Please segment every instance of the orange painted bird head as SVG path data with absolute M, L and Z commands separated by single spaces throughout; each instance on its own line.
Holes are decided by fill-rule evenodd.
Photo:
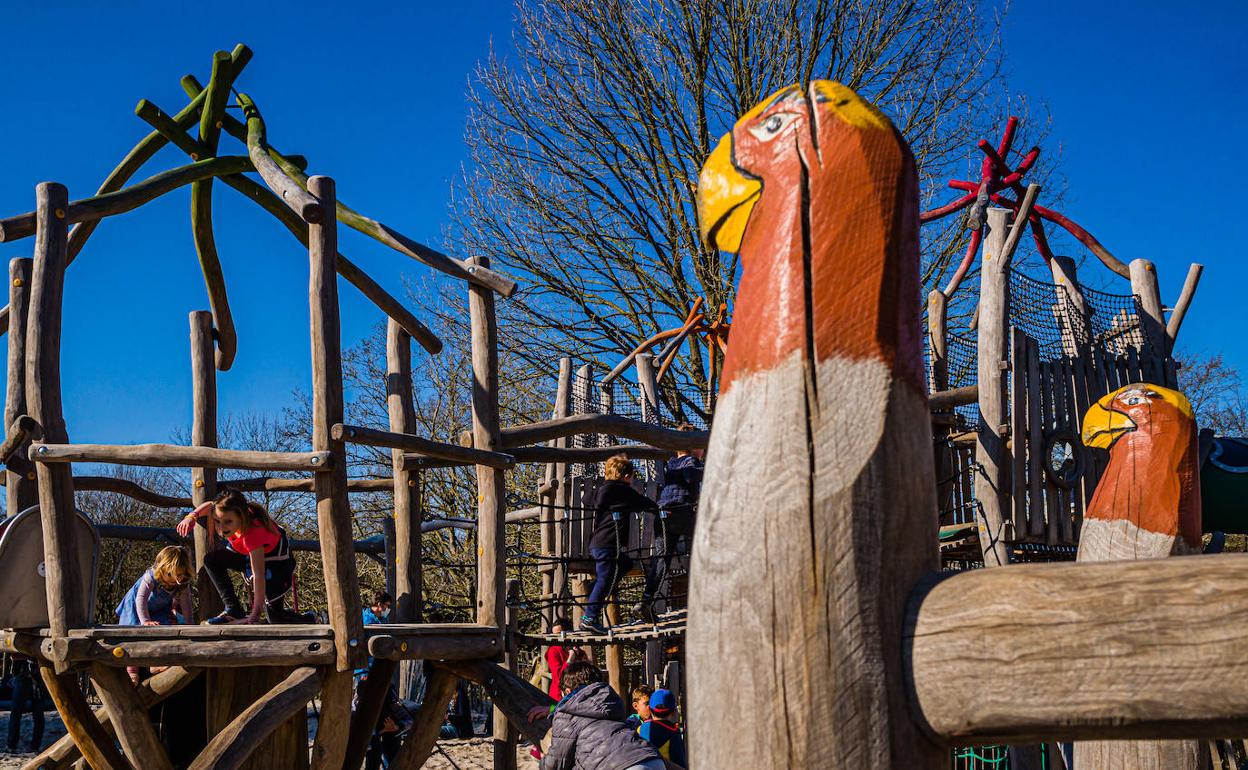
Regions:
M 1189 548 L 1198 548 L 1201 542 L 1201 502 L 1198 475 L 1197 430 L 1192 408 L 1187 398 L 1176 390 L 1145 383 L 1134 383 L 1109 393 L 1089 408 L 1082 424 L 1082 439 L 1089 446 L 1109 450 L 1109 460 L 1085 512 L 1085 529 L 1092 520 L 1127 521 L 1148 532 L 1182 536 Z
M 921 391 L 923 380 L 918 315 L 918 198 L 915 162 L 904 140 L 882 114 L 847 87 L 830 81 L 814 81 L 803 88 L 795 85 L 780 90 L 743 115 L 708 158 L 698 184 L 698 212 L 703 239 L 714 248 L 741 253 L 743 272 L 735 303 L 732 342 L 723 373 L 723 391 L 744 374 L 769 369 L 796 352 L 815 362 L 831 356 L 885 361 L 895 373 Z

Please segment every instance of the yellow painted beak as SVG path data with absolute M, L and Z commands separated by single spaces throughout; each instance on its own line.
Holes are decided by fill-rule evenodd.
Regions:
M 761 195 L 762 186 L 760 181 L 747 178 L 736 169 L 732 162 L 732 134 L 724 136 L 706 161 L 701 173 L 698 186 L 697 205 L 701 237 L 705 243 L 721 251 L 734 252 L 739 251 L 744 231 L 754 205 Z
M 1083 420 L 1082 435 L 1083 443 L 1090 447 L 1108 449 L 1122 434 L 1136 429 L 1137 425 L 1128 415 L 1110 408 L 1111 403 L 1119 391 L 1115 391 L 1103 397 L 1090 407 Z

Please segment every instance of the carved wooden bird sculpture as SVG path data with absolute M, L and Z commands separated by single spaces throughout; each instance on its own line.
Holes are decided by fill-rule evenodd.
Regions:
M 908 145 L 885 117 L 843 85 L 822 81 L 781 90 L 743 116 L 706 161 L 699 184 L 698 205 L 703 237 L 721 251 L 740 251 L 743 269 L 709 451 L 692 567 L 688 642 L 691 754 L 694 768 L 941 767 L 942 753 L 915 725 L 897 688 L 903 656 L 900 640 L 906 597 L 920 575 L 937 567 L 934 484 L 920 342 L 917 174 Z M 899 530 L 913 535 L 897 545 L 892 539 Z
M 1201 508 L 1197 430 L 1191 406 L 1182 392 L 1149 384 L 1131 384 L 1106 395 L 1087 411 L 1082 430 L 1084 444 L 1109 450 L 1109 461 L 1088 507 L 1080 535 L 1079 561 L 1096 561 L 1163 557 L 1176 553 L 1198 552 L 1201 545 Z
M 1104 396 L 1089 409 L 1083 420 L 1082 437 L 1086 445 L 1109 450 L 1109 461 L 1088 506 L 1081 529 L 1077 560 L 1085 562 L 1147 559 L 1199 552 L 1202 540 L 1200 487 L 1198 475 L 1199 456 L 1196 425 L 1190 404 L 1181 392 L 1149 384 L 1131 384 Z M 1112 770 L 1135 770 L 1139 768 L 1164 768 L 1168 770 L 1198 770 L 1200 745 L 1195 741 L 1167 740 L 1085 741 L 1074 744 L 1075 766 Z

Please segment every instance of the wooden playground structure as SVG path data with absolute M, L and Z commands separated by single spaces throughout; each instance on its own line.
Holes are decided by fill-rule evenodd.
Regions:
M 1103 739 L 1203 739 L 1248 734 L 1248 583 L 1242 558 L 1229 555 L 1141 563 L 1005 565 L 1071 560 L 1107 454 L 1080 444 L 1083 415 L 1101 399 L 1134 382 L 1176 387 L 1174 342 L 1201 275 L 1196 264 L 1167 319 L 1151 262 L 1120 263 L 1087 231 L 1037 202 L 1040 188 L 1021 185 L 1039 150 L 1008 168 L 1014 124 L 985 153 L 984 175 L 954 203 L 919 216 L 912 158 L 887 121 L 836 83 L 784 90 L 741 123 L 768 120 L 789 102 L 829 113 L 813 153 L 843 146 L 845 130 L 875 151 L 836 155 L 864 199 L 892 201 L 838 234 L 858 265 L 815 237 L 804 244 L 806 272 L 762 269 L 766 218 L 738 219 L 742 204 L 774 214 L 784 203 L 729 201 L 723 220 L 702 224 L 708 240 L 749 257 L 735 318 L 694 305 L 681 325 L 647 340 L 604 377 L 561 360 L 551 419 L 518 427 L 500 424 L 496 296 L 511 297 L 518 285 L 480 256 L 461 260 L 440 253 L 339 202 L 332 178 L 306 175 L 307 159 L 274 150 L 256 101 L 239 92 L 243 121 L 226 112 L 228 98 L 252 53 L 242 45 L 215 56 L 208 86 L 183 78 L 191 102 L 172 116 L 143 100 L 135 111 L 152 128 L 90 198 L 71 201 L 61 184 L 39 184 L 34 212 L 0 219 L 0 243 L 33 237 L 33 259 L 12 260 L 9 305 L 0 314 L 9 349 L 3 460 L 9 517 L 0 538 L 0 566 L 7 584 L 39 599 L 19 603 L 0 588 L 2 650 L 35 659 L 70 734 L 26 766 L 60 769 L 81 759 L 94 769 L 173 768 L 146 711 L 203 677 L 209 737 L 192 768 L 359 768 L 394 673 L 404 661 L 427 661 L 427 693 L 392 768 L 413 770 L 428 759 L 459 679 L 482 685 L 495 705 L 495 767 L 514 767 L 517 734 L 540 744 L 550 722 L 526 719 L 528 708 L 554 701 L 514 673 L 520 644 L 572 643 L 603 647 L 612 686 L 624 687 L 624 646 L 641 652 L 643 680 L 661 679 L 682 693 L 695 767 L 944 767 L 954 746 Z M 61 412 L 61 305 L 66 269 L 100 223 L 186 185 L 210 309 L 189 313 L 194 418 L 190 446 L 71 444 Z M 155 538 L 157 531 L 97 528 L 75 508 L 74 491 L 110 490 L 156 506 L 196 506 L 216 495 L 219 469 L 298 472 L 301 478 L 231 481 L 234 488 L 314 494 L 321 552 L 328 608 L 328 624 L 129 627 L 93 624 L 99 537 Z M 217 448 L 216 372 L 228 371 L 240 350 L 213 236 L 211 190 L 220 180 L 274 215 L 308 250 L 313 423 L 309 452 L 266 452 Z M 643 462 L 648 494 L 658 493 L 663 458 L 710 445 L 703 521 L 653 624 L 623 624 L 610 606 L 608 634 L 551 630 L 557 613 L 583 604 L 592 567 L 587 552 L 598 463 L 618 453 Z M 473 382 L 471 435 L 453 445 L 416 434 L 410 344 L 437 355 L 443 344 L 421 321 L 338 250 L 339 222 L 467 285 Z M 420 472 L 459 465 L 476 469 L 478 561 L 472 623 L 435 623 L 423 618 Z M 387 426 L 345 423 L 337 276 L 359 289 L 387 316 Z M 352 542 L 352 493 L 391 492 L 394 531 L 385 544 L 396 600 L 391 623 L 363 626 L 356 554 L 379 546 Z M 927 369 L 923 370 L 918 301 L 917 223 L 967 209 L 972 244 L 949 286 L 928 296 Z M 506 524 L 532 524 L 540 530 L 538 631 L 521 633 L 505 543 Z M 706 418 L 691 432 L 664 378 L 681 343 L 699 340 L 710 350 L 710 391 L 690 396 Z M 120 478 L 75 476 L 74 461 L 191 469 L 194 496 L 170 499 Z M 1111 294 L 1080 283 L 1073 260 L 1049 252 L 1042 220 L 1065 227 L 1112 271 L 1130 280 L 1130 293 Z M 948 304 L 981 248 L 980 297 L 973 332 L 949 329 Z M 504 475 L 521 463 L 543 464 L 546 473 L 531 508 L 509 511 Z M 392 450 L 390 478 L 347 479 L 347 447 L 353 443 Z M 821 300 L 836 270 L 862 270 L 876 303 Z M 780 331 L 760 308 L 778 294 L 807 300 L 796 313 L 830 312 L 838 325 L 801 317 Z M 1026 227 L 1053 274 L 1047 284 L 1010 267 Z M 640 514 L 621 523 L 622 548 L 644 555 L 654 546 L 656 527 Z M 129 185 L 143 163 L 171 143 L 192 162 Z M 801 177 L 816 195 L 790 196 L 816 230 L 836 201 L 818 195 L 820 179 Z M 134 688 L 123 673 L 127 666 L 169 667 Z M 92 711 L 78 682 L 87 671 L 105 708 Z M 201 571 L 198 617 L 219 611 Z M 703 175 L 735 172 L 721 144 Z M 321 703 L 315 742 L 308 752 L 306 705 Z M 795 486 L 757 483 L 759 470 L 774 466 Z M 215 543 L 197 527 L 194 548 L 197 569 Z M 715 692 L 728 668 L 741 677 L 732 699 Z M 353 709 L 352 672 L 374 661 Z M 1039 749 L 1014 757 L 1013 770 L 1042 766 Z M 725 139 L 750 145 L 783 121 Z M 222 134 L 245 144 L 245 155 L 221 155 Z M 940 568 L 987 566 L 948 578 Z M 1105 767 L 1153 766 L 1118 758 Z

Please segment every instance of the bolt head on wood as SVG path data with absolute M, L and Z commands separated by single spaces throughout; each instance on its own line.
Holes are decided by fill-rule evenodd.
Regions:
M 24 282 L 22 278 L 15 278 L 13 282 L 13 286 L 20 287 L 24 285 Z

